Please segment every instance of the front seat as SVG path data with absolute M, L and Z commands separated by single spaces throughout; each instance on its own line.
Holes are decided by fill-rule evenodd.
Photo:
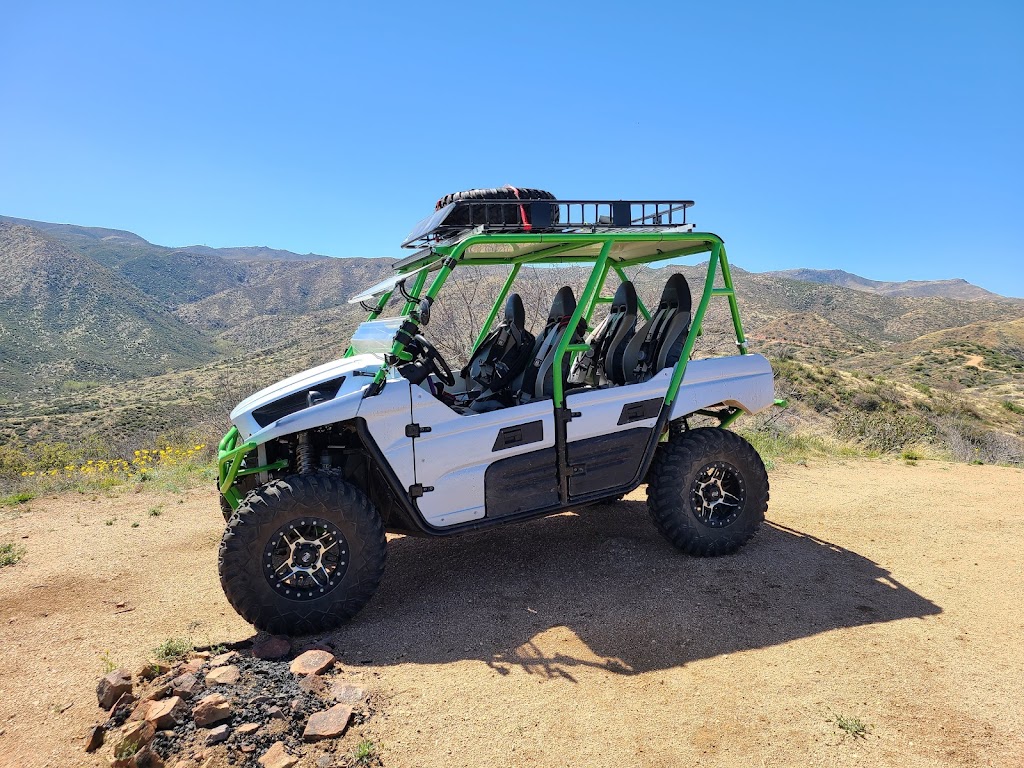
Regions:
M 487 335 L 461 372 L 462 377 L 470 380 L 480 387 L 480 392 L 470 407 L 477 412 L 489 411 L 511 403 L 512 399 L 506 390 L 514 379 L 522 373 L 531 359 L 535 339 L 525 328 L 525 310 L 521 297 L 514 292 L 507 299 L 503 321 Z
M 532 358 L 518 383 L 518 401 L 522 403 L 552 397 L 554 374 L 553 370 L 556 347 L 567 327 L 577 304 L 571 287 L 564 286 L 558 290 L 552 304 L 544 329 L 538 336 L 534 344 Z M 586 326 L 582 318 L 573 332 L 570 343 L 581 343 Z M 562 360 L 562 376 L 567 376 L 570 357 L 567 353 Z
M 689 330 L 691 318 L 691 295 L 687 281 L 682 274 L 676 273 L 669 278 L 664 289 L 657 309 L 648 322 L 638 330 L 626 347 L 623 357 L 623 366 L 627 383 L 646 381 L 659 371 L 679 360 Z
M 623 361 L 626 346 L 635 334 L 638 303 L 636 289 L 630 281 L 624 281 L 616 291 L 608 315 L 585 340 L 591 348 L 575 361 L 570 378 L 572 383 L 596 386 L 608 384 L 624 384 L 626 379 Z

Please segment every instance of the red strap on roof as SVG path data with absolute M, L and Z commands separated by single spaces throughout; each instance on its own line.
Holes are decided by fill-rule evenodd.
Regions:
M 520 202 L 519 207 L 524 230 L 528 232 L 532 230 L 532 226 L 530 223 L 526 214 L 525 207 Z M 505 188 L 511 189 L 515 195 L 517 199 L 521 199 L 519 190 L 511 185 L 507 184 Z

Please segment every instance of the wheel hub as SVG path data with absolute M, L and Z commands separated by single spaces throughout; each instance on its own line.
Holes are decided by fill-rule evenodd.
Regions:
M 708 464 L 697 473 L 691 486 L 691 496 L 694 512 L 699 522 L 711 528 L 721 528 L 729 525 L 738 518 L 745 500 L 745 486 L 741 475 L 735 467 L 727 462 L 717 461 Z
M 341 531 L 332 523 L 320 518 L 302 518 L 283 525 L 272 535 L 263 552 L 264 575 L 270 585 L 277 593 L 294 600 L 309 600 L 321 597 L 332 591 L 340 583 L 348 567 L 348 543 Z

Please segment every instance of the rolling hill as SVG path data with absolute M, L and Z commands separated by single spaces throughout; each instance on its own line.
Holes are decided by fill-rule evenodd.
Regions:
M 151 302 L 147 296 L 113 271 L 63 246 L 36 229 L 0 222 L 0 251 L 6 271 L 0 284 L 0 342 L 5 353 L 0 358 L 0 396 L 44 392 L 67 381 L 113 381 L 157 374 L 170 368 L 192 366 L 214 359 L 221 354 L 215 341 Z

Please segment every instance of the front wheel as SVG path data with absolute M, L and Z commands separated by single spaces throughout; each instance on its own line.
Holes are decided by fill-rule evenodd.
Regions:
M 769 484 L 764 464 L 754 448 L 739 435 L 721 428 L 698 428 L 673 436 L 659 448 L 649 474 L 648 507 L 655 524 L 669 541 L 686 553 L 701 556 L 723 555 L 737 551 L 755 534 L 764 518 L 769 496 Z
M 219 577 L 228 601 L 242 617 L 258 628 L 276 634 L 302 634 L 333 630 L 358 612 L 372 597 L 382 576 L 386 553 L 386 539 L 382 519 L 361 490 L 336 477 L 325 475 L 295 475 L 263 485 L 249 493 L 229 521 L 219 551 Z

